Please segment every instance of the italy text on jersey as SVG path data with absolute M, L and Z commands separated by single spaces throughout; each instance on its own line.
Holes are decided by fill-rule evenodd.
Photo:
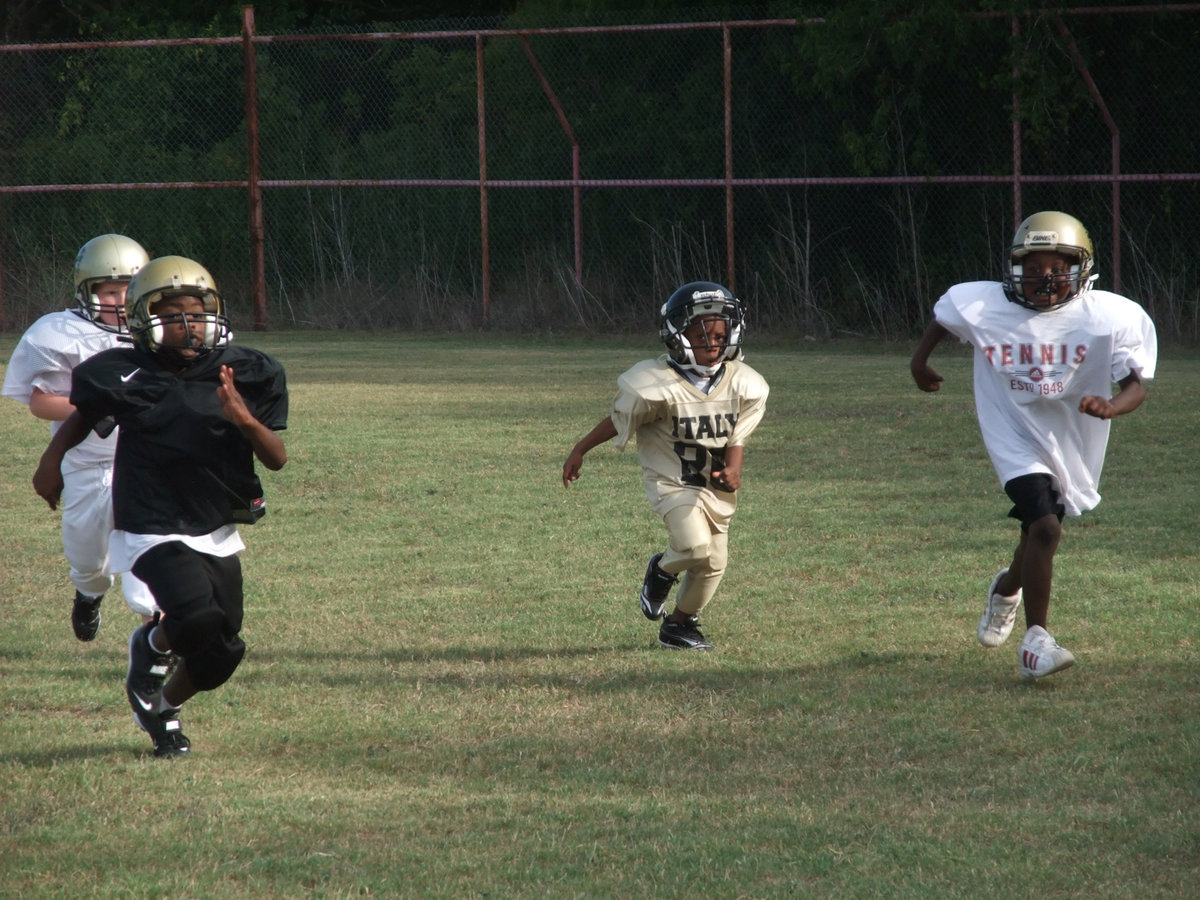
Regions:
M 727 412 L 714 415 L 680 416 L 672 416 L 672 431 L 674 437 L 687 441 L 728 438 L 737 423 L 737 413 Z

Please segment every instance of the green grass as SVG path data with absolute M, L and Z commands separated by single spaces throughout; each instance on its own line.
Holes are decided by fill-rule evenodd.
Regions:
M 607 411 L 619 370 L 658 349 L 650 340 L 244 334 L 286 363 L 292 394 L 288 467 L 264 475 L 270 515 L 245 530 L 248 658 L 229 684 L 186 705 L 182 721 L 194 747 L 189 760 L 154 760 L 124 701 L 125 641 L 136 620 L 113 593 L 96 643 L 73 640 L 57 523 L 28 483 L 47 433 L 18 403 L 0 401 L 0 553 L 0 897 L 781 897 L 1192 897 L 1199 882 L 1200 725 L 1195 533 L 1198 360 L 1193 348 L 1165 351 L 1146 406 L 1115 423 L 1099 509 L 1067 524 L 1058 562 L 1050 629 L 1078 658 L 1075 668 L 1034 684 L 1017 676 L 1015 642 L 988 652 L 973 637 L 987 582 L 1009 556 L 1017 533 L 976 433 L 966 350 L 947 347 L 935 362 L 948 380 L 939 396 L 921 395 L 907 375 L 908 346 L 751 343 L 750 360 L 773 385 L 767 417 L 750 447 L 726 580 L 703 620 L 718 650 L 701 656 L 660 651 L 634 600 L 646 559 L 664 540 L 642 494 L 636 455 L 599 447 L 570 491 L 559 480 L 568 448 Z M 16 336 L 2 335 L 0 357 L 7 360 Z

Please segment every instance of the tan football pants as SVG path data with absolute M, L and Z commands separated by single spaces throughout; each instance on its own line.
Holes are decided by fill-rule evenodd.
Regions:
M 661 569 L 672 575 L 683 573 L 675 603 L 679 610 L 690 615 L 697 615 L 713 597 L 723 577 L 727 562 L 727 532 L 716 531 L 702 507 L 696 506 L 680 506 L 667 512 L 663 520 L 668 532 L 669 546 L 659 563 Z

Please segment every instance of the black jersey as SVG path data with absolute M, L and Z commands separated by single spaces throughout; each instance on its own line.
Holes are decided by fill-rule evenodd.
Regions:
M 286 429 L 288 399 L 284 369 L 275 359 L 253 348 L 230 346 L 205 354 L 179 374 L 164 367 L 155 355 L 137 347 L 106 350 L 74 368 L 70 399 L 86 422 L 101 434 L 120 426 L 114 469 L 113 492 L 114 527 L 131 533 L 204 535 L 230 523 L 256 521 L 264 509 L 261 484 L 255 472 L 252 445 L 224 415 L 217 395 L 220 367 L 227 364 L 234 370 L 234 385 L 252 414 L 272 431 Z

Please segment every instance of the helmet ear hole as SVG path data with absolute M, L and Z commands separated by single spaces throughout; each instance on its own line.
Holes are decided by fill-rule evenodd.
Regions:
M 179 313 L 183 320 L 204 321 L 203 336 L 199 343 L 192 337 L 188 341 L 198 352 L 203 353 L 225 344 L 229 333 L 228 322 L 223 310 L 223 302 L 210 273 L 200 263 L 178 256 L 168 256 L 149 261 L 132 279 L 126 296 L 126 318 L 130 334 L 136 343 L 153 353 L 164 349 L 164 318 L 151 312 L 155 304 L 164 299 L 189 296 L 200 301 L 203 310 Z

